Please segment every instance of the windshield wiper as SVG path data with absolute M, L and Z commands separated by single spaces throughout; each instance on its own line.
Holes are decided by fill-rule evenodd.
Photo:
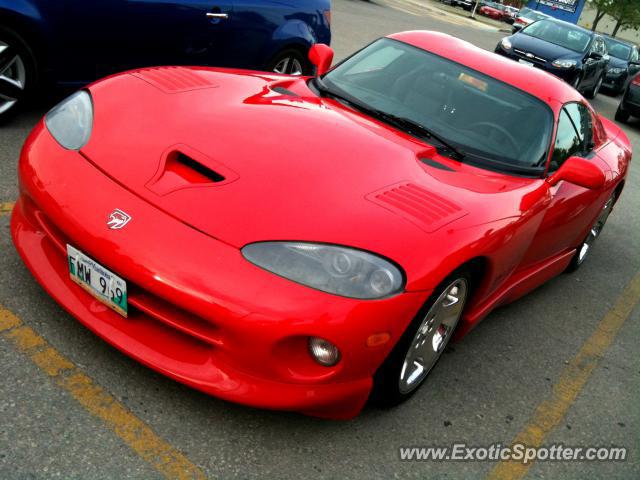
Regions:
M 447 140 L 421 124 L 405 117 L 401 117 L 381 111 L 376 111 L 376 115 L 382 119 L 403 129 L 425 138 L 435 140 L 457 160 L 461 161 L 466 157 L 462 150 L 454 146 Z
M 362 103 L 350 95 L 341 92 L 337 92 L 326 85 L 321 78 L 314 78 L 314 85 L 321 93 L 346 103 L 361 111 L 377 118 L 402 130 L 422 138 L 432 139 L 436 141 L 458 161 L 462 161 L 465 157 L 465 153 L 457 147 L 453 146 L 450 142 L 423 125 L 406 117 L 402 117 L 370 107 Z

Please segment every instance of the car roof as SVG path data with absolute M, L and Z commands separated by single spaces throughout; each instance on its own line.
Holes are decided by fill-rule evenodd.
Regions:
M 626 45 L 630 47 L 634 47 L 636 46 L 634 43 L 624 40 L 617 38 L 612 37 L 609 35 L 603 34 L 599 34 L 607 40 L 609 40 Z
M 468 42 L 444 33 L 429 31 L 408 31 L 389 35 L 388 38 L 403 42 L 461 64 L 486 75 L 513 86 L 538 98 L 546 103 L 550 103 L 554 100 L 563 104 L 572 101 L 581 101 L 582 97 L 578 92 L 565 82 L 549 73 L 539 69 L 521 64 L 515 61 L 480 48 Z
M 591 36 L 603 36 L 598 33 L 591 30 L 570 22 L 565 21 L 549 16 L 543 20 L 550 21 L 557 24 L 564 26 L 569 27 L 575 30 L 578 30 Z

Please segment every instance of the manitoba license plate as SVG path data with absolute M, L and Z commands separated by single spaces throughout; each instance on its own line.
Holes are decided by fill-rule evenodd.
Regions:
M 71 279 L 96 298 L 126 318 L 128 313 L 127 290 L 126 281 L 116 275 L 78 250 L 67 244 L 68 265 Z

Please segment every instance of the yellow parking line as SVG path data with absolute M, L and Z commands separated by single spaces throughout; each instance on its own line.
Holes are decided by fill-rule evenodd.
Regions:
M 11 312 L 0 305 L 0 335 L 13 344 L 20 351 L 31 359 L 40 369 L 54 380 L 56 384 L 66 391 L 84 408 L 91 414 L 101 420 L 139 456 L 154 467 L 167 479 L 192 480 L 206 479 L 204 473 L 185 456 L 167 442 L 161 438 L 146 424 L 61 354 L 33 330 Z
M 0 216 L 10 214 L 14 207 L 15 203 L 13 202 L 6 202 L 4 203 L 0 203 Z
M 541 446 L 546 437 L 562 420 L 626 320 L 640 300 L 640 272 L 631 281 L 617 300 L 613 307 L 602 319 L 591 336 L 583 345 L 577 354 L 569 363 L 554 386 L 550 395 L 538 407 L 522 430 L 513 439 L 512 444 L 520 443 L 532 447 Z M 532 464 L 525 464 L 508 461 L 501 461 L 489 473 L 485 480 L 516 480 L 521 479 L 526 475 Z

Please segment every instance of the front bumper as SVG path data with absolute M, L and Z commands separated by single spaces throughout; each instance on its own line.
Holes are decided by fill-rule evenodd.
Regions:
M 616 92 L 620 92 L 623 90 L 628 76 L 626 72 L 615 74 L 607 72 L 603 80 L 602 86 L 608 89 Z
M 13 213 L 11 226 L 14 243 L 24 262 L 48 293 L 79 321 L 114 346 L 144 364 L 176 380 L 220 398 L 256 407 L 294 411 L 331 418 L 349 418 L 358 414 L 368 398 L 374 373 L 431 292 L 405 293 L 392 298 L 375 301 L 359 301 L 322 293 L 270 274 L 247 262 L 237 249 L 184 225 L 109 179 L 80 154 L 61 149 L 40 122 L 28 140 L 21 157 L 19 170 L 21 194 Z M 70 280 L 65 253 L 66 242 L 73 245 L 128 281 L 130 316 L 126 319 L 104 306 Z M 343 357 L 336 366 L 328 368 L 315 364 L 306 352 L 306 338 L 319 335 L 338 345 Z M 133 218 L 123 230 L 109 230 L 106 225 L 107 215 L 115 208 L 125 209 Z M 365 343 L 371 334 L 389 333 L 392 339 L 384 345 L 369 348 Z
M 568 83 L 572 83 L 580 73 L 579 69 L 574 67 L 570 68 L 558 68 L 553 66 L 551 60 L 547 60 L 527 57 L 523 54 L 518 53 L 516 48 L 514 48 L 507 50 L 499 43 L 495 49 L 495 53 L 511 59 L 515 61 L 523 60 L 527 62 L 532 63 L 534 67 L 544 70 L 552 74 Z

